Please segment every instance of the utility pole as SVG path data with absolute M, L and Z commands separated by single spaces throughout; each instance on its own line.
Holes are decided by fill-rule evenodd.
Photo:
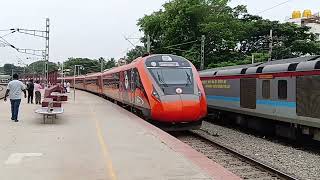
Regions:
M 47 85 L 48 85 L 49 81 L 48 83 L 49 70 L 48 67 L 49 63 L 48 65 L 49 59 L 49 35 L 50 27 L 49 18 L 46 18 L 46 23 L 45 38 L 45 53 L 44 57 L 45 61 L 45 77 Z
M 61 72 L 62 76 L 62 85 L 64 85 L 64 62 L 62 62 L 62 68 L 61 66 L 62 74 Z
M 75 89 L 75 83 L 76 85 L 75 81 L 76 77 L 75 79 L 76 73 L 77 65 L 75 65 L 74 70 L 74 78 L 73 83 L 74 97 L 74 102 L 76 98 L 75 95 L 76 97 L 75 92 L 76 92 Z
M 75 88 L 76 80 L 77 68 L 80 69 L 78 68 L 83 68 L 83 66 L 81 65 L 75 65 L 74 68 L 74 77 L 73 82 L 74 96 L 74 102 L 76 99 L 76 93 Z M 78 71 L 78 77 L 79 75 L 79 69 Z
M 199 62 L 201 62 L 200 66 L 200 70 L 203 70 L 204 68 L 204 59 L 205 61 L 204 57 L 205 43 L 205 35 L 202 35 L 201 40 L 201 61 Z
M 101 68 L 101 72 L 105 71 L 104 70 L 104 59 L 101 58 L 100 60 Z
M 150 54 L 151 49 L 150 51 L 151 48 L 151 44 L 150 37 L 151 36 L 147 35 L 147 53 Z
M 18 48 L 6 42 L 6 44 L 15 49 L 19 52 L 21 53 L 28 54 L 36 56 L 40 56 L 43 57 L 44 61 L 44 74 L 46 83 L 48 84 L 48 73 L 49 51 L 49 31 L 50 29 L 49 18 L 46 18 L 46 29 L 44 30 L 26 29 L 19 28 L 13 29 L 9 29 L 13 32 L 10 33 L 15 33 L 15 32 L 32 36 L 43 38 L 45 39 L 45 49 L 24 49 Z
M 254 54 L 252 54 L 252 64 L 254 64 Z
M 269 41 L 270 41 L 269 46 L 269 57 L 268 62 L 272 60 L 272 56 L 273 46 L 273 31 L 271 28 L 270 32 Z

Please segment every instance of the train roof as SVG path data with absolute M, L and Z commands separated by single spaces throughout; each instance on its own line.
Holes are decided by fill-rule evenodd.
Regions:
M 320 58 L 320 55 L 316 56 L 307 56 L 303 57 L 291 58 L 279 60 L 275 60 L 263 63 L 262 65 L 271 65 L 278 64 L 293 63 L 297 63 L 307 61 L 315 60 L 319 58 Z
M 101 76 L 102 73 L 100 72 L 96 72 L 94 73 L 86 74 L 85 78 L 89 78 L 94 77 Z
M 201 77 L 221 76 L 232 75 L 248 74 L 267 73 L 281 72 L 294 71 L 304 71 L 309 70 L 320 69 L 320 55 L 316 56 L 309 56 L 294 58 L 285 59 L 266 62 L 264 63 L 257 63 L 244 65 L 232 66 L 227 67 L 217 68 L 201 71 L 199 72 Z
M 199 72 L 202 77 L 210 77 L 218 74 L 219 71 L 219 74 L 226 72 L 227 74 L 225 75 L 232 73 L 230 74 L 235 73 L 239 70 L 241 71 L 244 68 L 255 67 L 263 63 L 260 62 L 258 63 L 249 64 L 241 65 L 230 66 L 215 68 L 209 69 L 202 71 Z

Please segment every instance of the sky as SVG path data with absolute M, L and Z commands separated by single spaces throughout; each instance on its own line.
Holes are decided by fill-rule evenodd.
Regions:
M 0 5 L 0 36 L 4 36 L 7 32 L 2 30 L 13 28 L 36 29 L 41 30 L 45 30 L 45 19 L 50 18 L 50 45 L 49 60 L 53 62 L 61 62 L 66 60 L 70 57 L 77 57 L 98 58 L 100 57 L 109 58 L 113 57 L 117 59 L 125 56 L 126 52 L 133 47 L 124 37 L 134 38 L 130 40 L 133 44 L 140 44 L 136 38 L 142 37 L 141 33 L 136 25 L 138 19 L 144 16 L 160 9 L 167 0 L 66 0 L 3 0 Z M 310 9 L 314 12 L 320 12 L 320 0 L 291 0 L 291 1 L 263 13 L 257 14 L 269 19 L 283 21 L 290 16 L 293 10 L 299 10 Z M 4 37 L 8 42 L 21 49 L 44 49 L 45 43 L 44 39 L 18 33 L 14 33 Z M 39 59 L 38 57 L 22 54 L 9 47 L 0 47 L 0 65 L 7 63 L 13 63 L 17 65 L 20 60 L 20 65 L 29 64 Z M 233 0 L 228 4 L 233 7 L 240 4 L 246 5 L 250 14 L 255 14 L 286 1 L 284 0 Z

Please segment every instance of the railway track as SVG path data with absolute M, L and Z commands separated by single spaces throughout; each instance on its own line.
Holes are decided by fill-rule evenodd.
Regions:
M 243 179 L 284 179 L 295 180 L 300 179 L 284 172 L 282 172 L 265 163 L 261 162 L 243 154 L 235 150 L 230 147 L 227 147 L 217 142 L 211 138 L 212 136 L 205 133 L 200 130 L 190 131 L 186 133 L 180 134 L 174 134 L 178 139 L 191 146 L 191 147 L 207 156 L 209 158 L 218 163 L 238 176 Z

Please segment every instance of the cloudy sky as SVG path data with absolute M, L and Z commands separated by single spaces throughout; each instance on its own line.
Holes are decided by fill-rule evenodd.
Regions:
M 10 28 L 41 29 L 45 29 L 45 17 L 50 18 L 50 61 L 56 62 L 65 60 L 69 57 L 85 57 L 94 58 L 103 57 L 108 58 L 113 57 L 118 58 L 123 57 L 132 46 L 124 37 L 136 38 L 141 36 L 136 25 L 138 19 L 145 14 L 149 14 L 161 8 L 161 4 L 169 0 L 71 0 L 5 0 L 0 3 L 1 8 L 0 12 L 0 37 L 8 33 L 3 30 Z M 310 9 L 314 12 L 320 11 L 320 0 L 292 0 L 282 5 L 260 14 L 258 14 L 268 19 L 283 21 L 290 15 L 293 10 L 299 10 Z M 16 33 L 4 37 L 7 41 L 19 48 L 43 49 L 45 43 L 43 39 Z M 17 64 L 19 59 L 28 64 L 38 59 L 29 55 L 18 53 L 12 48 L 0 46 L 0 65 L 7 63 L 13 63 Z M 242 4 L 247 5 L 249 12 L 255 14 L 274 6 L 286 0 L 258 0 L 243 0 L 232 0 L 231 6 Z M 132 43 L 136 44 L 137 40 L 132 39 Z

